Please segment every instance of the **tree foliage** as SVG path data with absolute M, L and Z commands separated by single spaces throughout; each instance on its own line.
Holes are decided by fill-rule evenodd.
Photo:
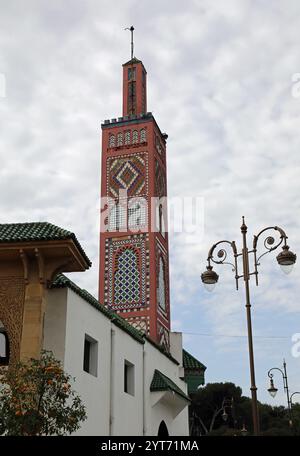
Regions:
M 71 387 L 71 376 L 64 372 L 60 362 L 56 360 L 51 352 L 43 351 L 39 360 L 31 359 L 27 362 L 19 362 L 6 368 L 2 367 L 0 371 L 0 435 L 22 436 L 35 435 L 65 435 L 70 434 L 79 429 L 80 423 L 86 419 L 85 408 L 79 396 Z
M 225 383 L 210 383 L 193 395 L 190 409 L 191 435 L 240 435 L 244 424 L 247 430 L 247 435 L 251 435 L 253 431 L 252 424 L 252 403 L 250 398 L 243 396 L 241 388 L 229 382 Z M 294 404 L 293 409 L 293 426 L 289 426 L 289 417 L 287 408 L 280 406 L 273 406 L 258 402 L 259 409 L 260 425 L 262 435 L 300 435 L 300 404 Z M 227 421 L 224 423 L 222 416 L 223 411 L 222 406 L 224 398 L 232 399 L 224 403 L 227 404 L 225 408 L 228 415 Z

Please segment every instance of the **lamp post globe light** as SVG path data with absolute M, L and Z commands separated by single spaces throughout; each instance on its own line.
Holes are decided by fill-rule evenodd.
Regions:
M 278 390 L 279 389 L 275 388 L 274 383 L 272 378 L 271 377 L 270 384 L 270 388 L 269 386 L 268 391 L 273 398 L 275 398 L 276 394 L 277 394 Z
M 240 431 L 242 436 L 246 436 L 248 432 L 246 428 L 245 423 L 243 423 L 243 427 L 242 427 L 241 431 Z
M 255 276 L 256 284 L 258 286 L 258 266 L 260 266 L 260 259 L 265 255 L 273 251 L 282 245 L 282 250 L 276 257 L 278 264 L 285 273 L 290 273 L 296 261 L 296 254 L 289 250 L 287 243 L 288 238 L 283 229 L 277 226 L 267 227 L 261 230 L 253 239 L 253 248 L 249 250 L 247 244 L 247 228 L 244 217 L 242 217 L 241 233 L 242 233 L 242 250 L 238 253 L 235 241 L 222 240 L 213 245 L 209 250 L 207 260 L 208 264 L 205 272 L 202 273 L 201 279 L 205 287 L 208 291 L 212 291 L 218 282 L 219 276 L 213 269 L 212 263 L 219 264 L 230 264 L 235 275 L 236 288 L 238 291 L 239 279 L 243 278 L 245 287 L 247 324 L 251 388 L 253 427 L 255 435 L 259 435 L 259 424 L 257 394 L 257 388 L 255 382 L 254 353 L 253 344 L 251 315 L 250 288 L 249 284 L 251 276 Z M 264 252 L 258 257 L 257 252 L 258 243 L 262 236 L 264 239 L 263 244 L 264 248 Z M 227 261 L 227 254 L 226 247 L 230 246 L 233 256 L 233 263 Z M 238 258 L 242 258 L 242 273 L 239 275 L 238 266 Z M 253 258 L 253 271 L 250 271 L 249 253 Z M 280 238 L 276 240 L 274 236 L 267 235 L 271 230 Z M 272 393 L 276 394 L 274 383 Z M 224 247 L 220 248 L 221 243 Z
M 207 266 L 207 270 L 201 274 L 201 278 L 205 288 L 206 288 L 207 291 L 213 291 L 217 283 L 219 278 L 218 274 L 214 271 L 213 270 L 212 266 Z

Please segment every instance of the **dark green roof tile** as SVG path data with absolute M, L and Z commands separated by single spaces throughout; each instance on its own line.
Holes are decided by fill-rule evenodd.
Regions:
M 150 391 L 154 392 L 157 391 L 173 391 L 177 394 L 183 398 L 188 401 L 190 401 L 190 400 L 186 394 L 168 377 L 156 369 L 150 386 Z
M 89 266 L 91 266 L 91 262 L 81 246 L 74 233 L 47 222 L 32 222 L 28 223 L 0 224 L 0 244 L 8 243 L 29 242 L 36 242 L 62 240 L 72 240 Z
M 185 350 L 183 348 L 183 367 L 186 369 L 194 370 L 194 369 L 198 370 L 202 370 L 204 371 L 206 370 L 206 366 L 204 365 L 189 353 Z
M 188 386 L 188 393 L 190 394 L 196 392 L 199 386 L 205 383 L 204 373 L 207 367 L 204 365 L 193 356 L 185 350 L 183 348 L 183 366 L 185 370 L 185 374 L 184 378 Z

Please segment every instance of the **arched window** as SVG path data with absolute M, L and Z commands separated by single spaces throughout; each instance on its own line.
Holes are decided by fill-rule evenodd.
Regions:
M 165 421 L 161 421 L 158 431 L 158 436 L 161 437 L 168 437 L 169 435 L 168 429 L 165 423 Z
M 166 303 L 165 282 L 165 266 L 162 257 L 160 257 L 159 260 L 158 282 L 157 294 L 158 306 L 164 311 L 166 311 Z
M 146 129 L 141 129 L 140 132 L 140 142 L 142 143 L 146 142 L 147 138 L 146 140 Z
M 164 213 L 165 215 L 165 209 L 163 206 L 163 204 L 159 203 L 158 208 L 156 214 L 157 214 L 158 222 L 157 228 L 162 236 L 165 237 L 166 231 Z
M 136 303 L 140 301 L 140 274 L 138 264 L 138 254 L 134 249 L 130 248 L 126 248 L 119 253 L 116 258 L 116 271 L 114 277 L 114 304 Z
M 130 131 L 126 131 L 125 134 L 125 145 L 129 145 L 130 143 Z
M 0 320 L 0 365 L 8 365 L 9 363 L 9 341 L 7 333 L 3 325 Z
M 162 151 L 160 141 L 157 135 L 155 139 L 156 144 L 156 148 L 159 153 L 160 155 Z
M 110 134 L 109 137 L 109 147 L 111 148 L 115 147 L 115 136 L 114 134 Z
M 162 206 L 160 203 L 159 208 L 159 231 L 162 235 L 163 231 L 163 213 Z
M 132 142 L 133 144 L 137 144 L 138 142 L 138 132 L 137 130 L 133 130 L 132 137 Z
M 117 134 L 117 146 L 122 146 L 123 144 L 123 133 L 121 132 Z

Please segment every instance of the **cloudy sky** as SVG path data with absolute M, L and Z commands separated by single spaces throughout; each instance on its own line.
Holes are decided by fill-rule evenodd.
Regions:
M 215 292 L 209 295 L 200 284 L 200 274 L 204 269 L 207 252 L 212 243 L 222 239 L 235 240 L 241 246 L 241 216 L 245 215 L 249 230 L 249 242 L 262 227 L 280 225 L 286 230 L 292 250 L 300 253 L 300 158 L 300 99 L 293 80 L 300 71 L 299 40 L 300 1 L 197 0 L 181 1 L 134 0 L 110 1 L 98 0 L 0 1 L 0 131 L 0 222 L 49 221 L 75 232 L 94 265 L 87 273 L 72 275 L 78 284 L 97 295 L 98 277 L 100 162 L 101 144 L 101 121 L 121 115 L 121 92 L 122 64 L 130 57 L 129 34 L 124 28 L 135 24 L 135 55 L 143 61 L 148 72 L 148 110 L 152 111 L 162 130 L 168 132 L 168 192 L 170 197 L 201 197 L 204 204 L 203 232 L 170 234 L 170 250 L 173 330 L 183 331 L 185 346 L 207 366 L 206 381 L 232 381 L 241 386 L 245 395 L 249 393 L 249 376 L 243 282 L 240 291 L 236 291 L 230 266 L 218 266 L 220 281 Z M 300 391 L 300 358 L 292 355 L 292 336 L 300 332 L 299 310 L 300 269 L 297 265 L 289 277 L 280 272 L 273 253 L 261 260 L 259 288 L 253 281 L 251 289 L 258 398 L 269 403 L 266 374 L 269 367 L 280 366 L 284 356 L 287 361 L 291 390 Z M 284 403 L 283 391 L 273 403 Z M 277 384 L 281 389 L 281 379 L 277 377 Z

